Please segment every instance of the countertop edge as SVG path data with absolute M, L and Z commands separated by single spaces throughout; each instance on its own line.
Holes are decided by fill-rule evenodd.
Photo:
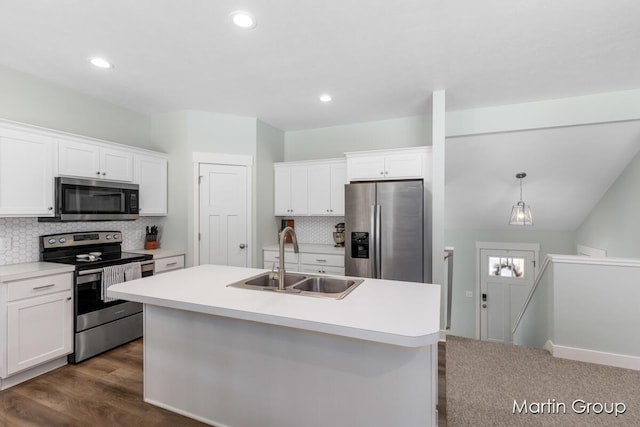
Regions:
M 57 274 L 74 272 L 75 266 L 57 263 L 41 262 L 36 261 L 36 262 L 23 263 L 0 266 L 0 282 L 7 282 L 26 279 Z
M 109 290 L 110 296 L 140 303 L 181 310 L 224 317 L 298 329 L 338 336 L 410 348 L 417 348 L 437 344 L 441 335 L 439 330 L 427 334 L 416 336 L 408 336 L 326 323 L 280 316 L 205 305 L 148 296 L 142 296 L 114 290 Z
M 164 248 L 152 249 L 148 249 L 138 248 L 140 249 L 125 250 L 125 252 L 135 253 L 140 254 L 149 254 L 153 255 L 153 259 L 161 259 L 171 257 L 173 256 L 186 255 L 186 250 L 180 249 Z

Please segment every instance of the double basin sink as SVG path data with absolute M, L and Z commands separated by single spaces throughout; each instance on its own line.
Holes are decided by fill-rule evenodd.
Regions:
M 365 280 L 359 279 L 323 276 L 294 273 L 285 273 L 284 284 L 284 291 L 281 292 L 310 296 L 338 299 L 342 299 Z M 227 285 L 229 287 L 258 290 L 279 291 L 278 273 L 268 272 Z

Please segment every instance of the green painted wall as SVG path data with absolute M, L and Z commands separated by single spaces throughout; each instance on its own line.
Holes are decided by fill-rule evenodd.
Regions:
M 640 234 L 640 223 L 637 218 L 640 207 L 640 153 L 638 153 L 630 162 L 577 230 L 576 235 L 576 243 L 595 248 L 606 250 L 609 257 L 640 258 L 640 246 L 638 238 Z
M 285 161 L 293 161 L 334 158 L 343 157 L 345 152 L 408 147 L 431 145 L 431 117 L 425 115 L 351 124 L 307 130 L 291 131 L 285 133 Z
M 274 215 L 274 186 L 273 163 L 284 161 L 284 142 L 285 136 L 284 132 L 258 120 L 257 125 L 256 183 L 256 201 L 255 205 L 257 234 L 254 246 L 254 266 L 259 268 L 263 267 L 263 254 L 261 250 L 263 246 L 277 243 L 278 220 Z
M 160 147 L 154 144 L 151 137 L 151 120 L 149 116 L 135 111 L 119 107 L 109 103 L 12 69 L 0 66 L 0 118 L 101 139 L 123 144 L 159 151 Z
M 540 255 L 539 262 L 542 262 L 547 254 L 575 254 L 574 232 L 564 231 L 501 230 L 497 231 L 489 230 L 445 230 L 445 246 L 454 246 L 453 298 L 452 305 L 451 335 L 475 338 L 476 332 L 476 294 L 478 285 L 476 271 L 476 242 L 502 242 L 525 243 L 536 243 L 540 245 Z M 472 298 L 464 296 L 468 290 L 472 292 Z

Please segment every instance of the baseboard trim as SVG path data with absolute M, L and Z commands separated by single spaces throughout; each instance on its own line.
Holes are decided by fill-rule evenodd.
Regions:
M 58 368 L 67 364 L 67 357 L 66 355 L 53 360 L 17 373 L 3 379 L 0 379 L 0 390 L 4 390 L 13 386 L 21 383 Z
M 610 366 L 636 370 L 640 370 L 640 357 L 590 350 L 565 346 L 556 345 L 550 340 L 545 343 L 544 348 L 548 350 L 555 357 L 577 361 L 593 363 Z

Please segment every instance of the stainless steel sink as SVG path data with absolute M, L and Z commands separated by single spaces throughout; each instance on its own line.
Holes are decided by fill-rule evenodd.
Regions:
M 246 281 L 242 283 L 250 286 L 269 287 L 278 287 L 278 279 L 277 275 L 273 275 L 270 273 L 265 273 L 267 274 L 262 274 Z M 290 273 L 286 273 L 285 276 L 284 283 L 285 287 L 286 287 L 305 279 L 306 276 L 299 274 Z
M 329 298 L 338 299 L 342 299 L 365 280 L 359 279 L 312 275 L 289 273 L 285 274 L 284 292 L 301 295 Z M 272 272 L 267 272 L 256 276 L 227 285 L 229 287 L 233 287 L 246 289 L 278 291 L 278 276 Z
M 340 299 L 344 297 L 364 280 L 361 280 L 321 276 L 316 276 L 314 277 L 310 277 L 292 286 L 292 288 L 304 292 L 319 294 Z
M 250 289 L 264 289 L 271 290 L 278 287 L 278 275 L 270 272 L 268 273 L 263 273 L 254 277 L 230 284 L 229 287 L 236 287 Z M 301 281 L 308 277 L 304 275 L 291 273 L 285 273 L 285 288 Z

